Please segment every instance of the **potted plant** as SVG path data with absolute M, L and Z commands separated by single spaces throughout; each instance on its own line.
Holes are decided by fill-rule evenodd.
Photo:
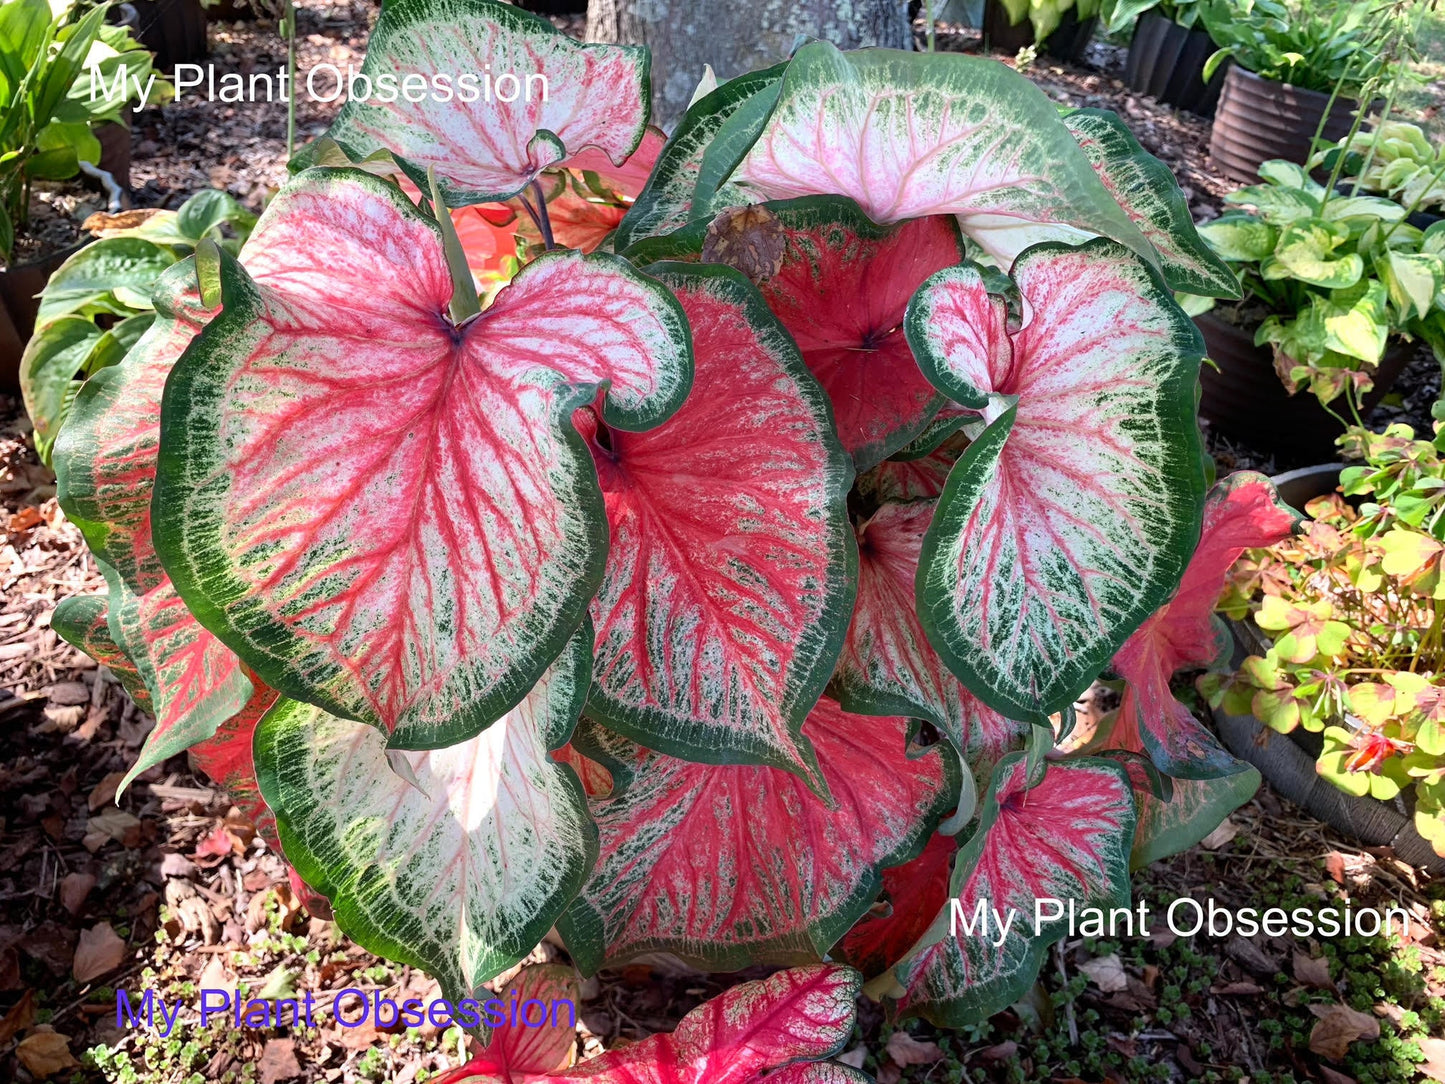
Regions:
M 1423 229 L 1438 221 L 1445 210 L 1445 144 L 1433 147 L 1425 131 L 1415 124 L 1401 121 L 1386 121 L 1370 132 L 1359 132 L 1317 152 L 1308 164 L 1313 168 L 1338 169 L 1340 179 L 1349 183 L 1351 194 L 1358 190 L 1389 195 L 1408 209 L 1410 224 Z
M 1264 549 L 1252 551 L 1235 566 L 1221 609 L 1232 619 L 1245 656 L 1232 675 L 1202 678 L 1228 744 L 1284 787 L 1285 793 L 1337 827 L 1371 844 L 1390 844 L 1404 860 L 1445 872 L 1445 589 L 1440 557 L 1445 551 L 1445 436 L 1438 420 L 1433 440 L 1419 439 L 1408 425 L 1392 425 L 1380 435 L 1354 426 L 1345 445 L 1363 464 L 1312 475 L 1313 489 L 1328 491 L 1304 504 L 1310 518 L 1299 535 Z M 1289 743 L 1263 741 L 1270 731 L 1290 736 Z M 1434 417 L 1445 420 L 1445 402 L 1435 403 Z M 1313 763 L 1313 774 L 1297 773 L 1306 758 Z
M 1423 232 L 1405 223 L 1406 209 L 1393 200 L 1371 196 L 1345 196 L 1311 180 L 1302 167 L 1276 159 L 1259 167 L 1266 182 L 1228 194 L 1225 201 L 1239 208 L 1199 228 L 1209 246 L 1238 272 L 1243 297 L 1234 303 L 1202 302 L 1191 307 L 1216 367 L 1202 371 L 1200 414 L 1221 431 L 1296 464 L 1324 459 L 1349 422 L 1363 420 L 1409 360 L 1412 339 L 1422 338 L 1445 356 L 1445 301 L 1439 294 L 1445 279 L 1445 225 Z
M 987 46 L 1003 53 L 1014 53 L 1033 44 L 1057 59 L 1078 61 L 1091 37 L 1098 17 L 1100 0 L 986 0 L 983 11 L 983 34 Z
M 1207 81 L 1204 76 L 1204 64 L 1219 48 L 1207 31 L 1200 26 L 1198 0 L 1106 0 L 1099 19 L 1110 34 L 1119 34 L 1134 26 L 1126 62 L 1125 80 L 1130 89 L 1153 96 L 1159 101 L 1206 117 L 1214 116 L 1224 77 L 1224 70 L 1216 69 Z
M 1210 79 L 1225 59 L 1233 58 L 1225 80 L 1211 135 L 1210 154 L 1218 169 L 1236 183 L 1253 183 L 1260 163 L 1279 158 L 1301 163 L 1309 159 L 1313 136 L 1335 141 L 1347 135 L 1362 88 L 1387 68 L 1389 51 L 1382 47 L 1379 30 L 1369 22 L 1369 5 L 1328 3 L 1324 0 L 1202 0 L 1199 17 L 1219 49 L 1206 63 L 1203 76 Z

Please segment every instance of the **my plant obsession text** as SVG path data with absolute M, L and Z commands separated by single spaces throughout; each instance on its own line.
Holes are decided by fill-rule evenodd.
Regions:
M 477 999 L 555 926 L 582 975 L 657 951 L 715 970 L 788 965 L 700 1007 L 676 1031 L 570 1068 L 571 1032 L 540 1042 L 502 1029 L 454 1082 L 505 1079 L 832 1082 L 866 1079 L 830 1058 L 849 1036 L 861 981 L 896 1013 L 956 1026 L 988 1016 L 1026 992 L 1063 924 L 1016 925 L 997 943 L 948 936 L 950 905 L 1028 906 L 1040 895 L 1086 907 L 1129 907 L 1129 868 L 1192 845 L 1253 792 L 1258 776 L 1222 750 L 1168 691 L 1172 672 L 1216 660 L 1213 605 L 1234 556 L 1292 529 L 1263 478 L 1237 474 L 1207 491 L 1193 403 L 1202 343 L 1171 291 L 1236 297 L 1236 277 L 1200 242 L 1174 179 L 1109 112 L 1064 113 L 1010 68 L 986 59 L 805 45 L 786 63 L 705 89 L 669 139 L 648 126 L 649 58 L 641 48 L 577 44 L 518 8 L 485 0 L 386 3 L 362 71 L 503 70 L 522 55 L 549 81 L 545 103 L 349 102 L 233 256 L 209 243 L 162 278 L 155 322 L 122 362 L 86 382 L 53 446 L 62 502 L 106 571 L 109 595 L 66 600 L 53 625 L 118 674 L 158 722 L 131 776 L 182 751 L 232 792 L 357 942 L 435 974 L 447 1000 Z M 1092 743 L 1065 745 L 1075 699 L 1106 671 L 1125 679 L 1124 704 Z M 574 998 L 576 971 L 529 967 L 501 998 Z

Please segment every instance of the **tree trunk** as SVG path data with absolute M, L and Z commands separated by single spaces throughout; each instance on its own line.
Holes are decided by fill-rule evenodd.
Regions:
M 911 33 L 906 11 L 908 0 L 588 0 L 587 41 L 644 44 L 651 48 L 654 122 L 669 129 L 684 111 L 708 63 L 721 81 L 783 61 L 802 38 L 824 39 L 846 50 L 877 45 L 910 49 Z

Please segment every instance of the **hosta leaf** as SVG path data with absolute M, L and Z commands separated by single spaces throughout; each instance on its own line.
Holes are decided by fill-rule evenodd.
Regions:
M 1359 281 L 1364 270 L 1363 259 L 1358 253 L 1351 251 L 1334 252 L 1348 240 L 1348 230 L 1341 226 L 1317 219 L 1308 219 L 1289 223 L 1284 227 L 1273 253 L 1262 262 L 1259 273 L 1266 280 L 1291 279 L 1330 289 L 1342 289 L 1353 285 Z
M 650 92 L 648 52 L 640 47 L 578 43 L 538 16 L 498 0 L 389 0 L 370 38 L 361 74 L 373 80 L 385 73 L 397 80 L 416 76 L 429 83 L 420 101 L 349 98 L 327 133 L 357 160 L 381 148 L 393 153 L 412 180 L 426 192 L 428 167 L 433 167 L 448 206 L 508 199 L 547 169 L 560 165 L 585 148 L 597 148 L 619 166 L 637 147 L 645 132 Z M 496 87 L 508 74 L 520 82 L 522 94 L 509 104 L 493 93 L 468 104 L 432 91 L 438 77 L 446 76 L 458 91 L 460 72 L 485 75 L 504 96 L 512 87 Z
M 1403 319 L 1426 315 L 1445 282 L 1445 258 L 1430 253 L 1405 253 L 1389 250 L 1374 259 L 1375 272 L 1385 282 L 1391 301 Z
M 1251 472 L 1239 472 L 1219 482 L 1206 499 L 1200 541 L 1174 595 L 1141 625 L 1116 654 L 1113 666 L 1131 686 L 1119 710 L 1125 727 L 1135 727 L 1141 744 L 1128 743 L 1119 747 L 1144 751 L 1160 771 L 1178 778 L 1203 779 L 1235 774 L 1246 767 L 1223 751 L 1185 706 L 1175 701 L 1168 684 L 1175 670 L 1213 665 L 1221 651 L 1213 609 L 1224 589 L 1226 573 L 1244 550 L 1272 545 L 1292 533 L 1297 515 L 1279 502 L 1269 479 Z
M 782 65 L 770 69 L 744 74 L 718 87 L 690 106 L 658 158 L 652 173 L 618 228 L 614 240 L 616 251 L 622 251 L 640 239 L 670 232 L 686 224 L 692 216 L 693 195 L 704 154 L 723 125 L 738 109 L 765 88 L 774 85 L 781 77 Z M 725 188 L 715 196 L 726 201 L 734 194 Z
M 196 291 L 194 261 L 188 260 L 164 272 L 155 295 L 157 319 L 122 362 L 95 375 L 81 389 L 52 451 L 60 503 L 100 561 L 110 589 L 108 616 L 111 639 L 129 654 L 148 690 L 149 708 L 158 720 L 125 780 L 211 736 L 219 725 L 245 706 L 253 690 L 235 655 L 190 615 L 159 561 L 152 541 L 152 494 L 156 470 L 163 389 L 174 364 L 213 312 L 204 308 Z
M 952 671 L 985 703 L 1011 718 L 1040 722 L 1075 701 L 1129 635 L 1175 588 L 1198 535 L 1203 479 L 1193 394 L 1203 345 L 1198 332 L 1151 269 L 1118 245 L 1100 239 L 1081 247 L 1040 245 L 1020 255 L 1012 273 L 1031 316 L 1018 332 L 1007 332 L 1003 301 L 987 293 L 982 275 L 971 264 L 940 272 L 924 285 L 909 308 L 906 327 L 916 357 L 932 381 L 956 402 L 980 411 L 990 425 L 956 463 L 924 541 L 918 580 L 919 615 L 929 639 Z
M 585 973 L 647 952 L 666 951 L 710 969 L 727 970 L 758 962 L 795 962 L 817 959 L 833 945 L 874 901 L 880 889 L 882 868 L 911 860 L 958 797 L 957 759 L 939 746 L 918 757 L 908 755 L 906 719 L 853 716 L 825 697 L 812 712 L 804 732 L 816 748 L 821 771 L 836 805 L 832 809 L 793 775 L 765 766 L 703 766 L 645 750 L 599 727 L 579 732 L 579 745 L 613 771 L 613 796 L 591 802 L 601 837 L 601 853 L 593 875 L 558 926 L 574 958 Z
M 777 105 L 731 180 L 762 200 L 831 193 L 853 197 L 873 221 L 885 223 L 938 214 L 958 214 L 963 231 L 1007 267 L 1018 252 L 1033 242 L 1098 234 L 1118 239 L 1152 260 L 1154 252 L 1101 184 L 1047 97 L 1033 83 L 995 60 L 952 54 L 922 54 L 876 49 L 845 54 L 823 41 L 799 48 L 784 75 Z
M 149 695 L 140 672 L 129 656 L 112 638 L 108 623 L 107 598 L 102 595 L 83 595 L 64 598 L 56 607 L 51 619 L 51 628 L 68 643 L 114 674 L 123 687 L 143 710 L 151 711 Z
M 825 398 L 799 358 L 796 348 L 750 284 L 730 268 L 671 264 L 651 268 L 677 295 L 692 327 L 697 376 L 690 397 L 669 421 L 645 433 L 609 432 L 592 443 L 612 536 L 605 577 L 591 610 L 598 634 L 591 713 L 648 747 L 699 761 L 767 763 L 813 776 L 817 768 L 800 731 L 836 660 L 851 606 L 856 557 L 844 504 L 852 473 L 833 431 Z
M 879 975 L 900 961 L 929 928 L 947 900 L 953 861 L 958 846 L 953 837 L 935 834 L 917 857 L 905 864 L 886 870 L 883 875 L 883 898 L 891 910 L 885 915 L 868 914 L 858 921 L 831 952 L 833 956 L 857 968 L 867 977 Z
M 284 851 L 305 880 L 331 899 L 339 925 L 360 944 L 393 960 L 420 966 L 438 979 L 450 1000 L 472 996 L 481 983 L 527 956 L 586 878 L 597 853 L 596 831 L 587 815 L 585 796 L 574 772 L 547 755 L 567 741 L 583 703 L 588 682 L 590 629 L 584 626 L 525 699 L 483 733 L 447 748 L 422 752 L 388 752 L 384 733 L 371 725 L 339 719 L 311 706 L 283 698 L 261 722 L 254 747 L 261 791 L 275 814 Z
M 814 197 L 768 206 L 783 227 L 787 245 L 780 271 L 759 285 L 764 298 L 797 343 L 808 366 L 828 393 L 840 439 L 861 472 L 902 448 L 921 433 L 943 400 L 918 368 L 902 330 L 903 315 L 914 292 L 931 273 L 957 263 L 966 255 L 954 220 L 943 215 L 883 227 L 875 226 L 849 199 Z
M 946 667 L 923 633 L 915 601 L 915 582 L 923 539 L 933 515 L 934 501 L 884 505 L 859 528 L 859 586 L 853 616 L 834 679 L 836 695 L 847 710 L 872 714 L 900 714 L 927 718 L 949 738 L 974 773 L 986 784 L 995 764 L 1010 751 L 1018 748 L 1031 723 L 1013 721 L 979 701 Z
M 1107 110 L 1081 109 L 1066 114 L 1064 120 L 1104 185 L 1159 254 L 1163 278 L 1172 289 L 1212 297 L 1239 298 L 1241 289 L 1234 273 L 1219 259 L 1196 231 L 1188 204 L 1170 168 L 1144 150 L 1116 113 Z
M 1245 213 L 1229 213 L 1199 226 L 1198 231 L 1214 251 L 1224 259 L 1239 262 L 1261 262 L 1273 253 L 1278 239 L 1278 229 L 1262 219 Z
M 531 1084 L 585 1082 L 592 1084 L 755 1084 L 764 1080 L 794 1084 L 840 1084 L 866 1078 L 847 1074 L 842 1066 L 801 1064 L 837 1053 L 852 1034 L 859 975 L 850 968 L 828 964 L 780 971 L 763 980 L 739 984 L 686 1014 L 672 1034 L 659 1034 L 583 1062 L 573 1068 L 524 1078 Z M 522 1076 L 500 1076 L 475 1062 L 437 1078 L 436 1084 L 511 1084 Z
M 168 381 L 156 494 L 158 549 L 189 606 L 272 687 L 337 715 L 385 725 L 395 748 L 432 748 L 470 738 L 521 700 L 578 627 L 601 578 L 606 551 L 605 523 L 591 458 L 569 423 L 573 409 L 593 402 L 604 384 L 603 417 L 618 429 L 644 429 L 671 414 L 692 380 L 685 321 L 672 295 L 616 257 L 553 252 L 528 265 L 479 316 L 456 328 L 446 316 L 452 288 L 435 223 L 412 207 L 398 188 L 357 170 L 314 169 L 299 175 L 271 204 L 247 246 L 246 270 L 222 256 L 224 311 L 197 340 Z
M 900 1017 L 922 1016 L 945 1028 L 979 1022 L 1018 999 L 1034 981 L 1047 948 L 1067 932 L 1065 922 L 1047 920 L 1053 911 L 1047 907 L 1036 930 L 1036 900 L 1053 899 L 1106 908 L 1127 905 L 1130 893 L 1128 858 L 1136 824 L 1129 778 L 1114 761 L 1088 758 L 1049 763 L 1040 783 L 1029 787 L 1025 754 L 1013 754 L 998 766 L 978 829 L 956 859 L 950 893 L 953 899 L 938 917 L 921 952 L 894 969 L 904 992 L 895 1001 Z M 990 913 L 988 927 L 953 936 L 949 927 L 954 899 L 962 909 L 962 922 L 972 921 L 980 904 Z M 1006 921 L 1012 908 L 1015 918 L 1004 936 L 991 916 L 994 909 Z

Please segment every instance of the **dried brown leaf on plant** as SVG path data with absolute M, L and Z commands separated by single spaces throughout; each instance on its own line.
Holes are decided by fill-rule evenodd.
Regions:
M 67 1038 L 45 1025 L 39 1025 L 34 1032 L 21 1041 L 16 1049 L 16 1054 L 24 1068 L 37 1078 L 47 1079 L 59 1073 L 78 1067 L 78 1063 L 70 1052 Z
M 1217 850 L 1225 846 L 1239 834 L 1240 829 L 1233 819 L 1228 817 L 1200 841 L 1204 849 L 1212 851 Z
M 1372 1016 L 1352 1009 L 1344 1005 L 1325 1006 L 1312 1004 L 1308 1008 L 1318 1019 L 1311 1032 L 1309 1040 L 1309 1048 L 1312 1052 L 1335 1061 L 1341 1060 L 1348 1052 L 1350 1044 L 1358 1040 L 1372 1041 L 1380 1036 L 1379 1022 Z
M 108 922 L 100 922 L 80 934 L 72 965 L 72 975 L 78 983 L 87 983 L 118 968 L 125 960 L 127 953 L 126 943 L 114 931 Z

